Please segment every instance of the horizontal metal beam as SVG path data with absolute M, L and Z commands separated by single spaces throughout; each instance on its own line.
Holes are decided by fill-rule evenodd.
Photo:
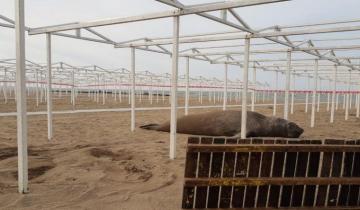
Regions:
M 187 148 L 189 152 L 360 152 L 360 145 L 307 145 L 295 144 L 279 145 L 281 144 L 275 145 L 272 144 L 268 145 L 258 145 L 254 146 L 253 144 L 231 145 L 217 145 L 195 144 L 189 144 Z
M 317 47 L 295 48 L 291 49 L 292 52 L 298 52 L 320 50 L 358 50 L 360 49 L 360 45 L 349 45 L 347 46 L 337 46 Z M 182 54 L 182 56 L 189 56 L 187 57 L 196 56 L 206 56 L 233 55 L 242 55 L 245 53 L 242 51 L 222 51 L 220 52 L 216 52 L 200 53 Z M 266 53 L 264 54 L 271 53 L 283 53 L 289 51 L 289 49 L 287 48 L 279 49 L 278 47 L 277 49 L 273 48 L 275 49 L 257 50 L 253 50 L 249 52 L 252 54 L 261 54 Z M 335 56 L 334 59 L 336 58 Z
M 346 27 L 335 27 L 327 28 L 311 29 L 297 30 L 289 31 L 285 31 L 266 33 L 257 33 L 249 36 L 253 38 L 264 38 L 268 37 L 289 36 L 297 35 L 314 34 L 328 33 L 343 32 L 360 31 L 360 26 L 348 26 Z M 244 39 L 250 35 L 244 34 L 238 34 L 234 35 L 232 31 L 231 35 L 212 36 L 206 37 L 197 37 L 199 36 L 192 37 L 188 35 L 184 38 L 180 37 L 179 42 L 182 43 L 191 43 L 204 42 L 223 41 L 236 40 L 240 39 Z M 142 46 L 163 45 L 167 45 L 172 44 L 172 39 L 161 39 L 157 40 L 151 39 L 154 41 L 150 43 L 148 42 L 131 43 L 123 44 L 116 44 L 116 47 L 135 47 Z
M 188 15 L 225 9 L 242 7 L 253 6 L 263 4 L 274 3 L 279 2 L 290 1 L 288 0 L 235 0 L 231 1 L 221 2 L 215 3 L 205 4 L 197 6 L 189 6 L 184 9 L 180 10 L 179 9 L 168 11 L 152 13 L 141 15 L 122 18 L 117 18 L 93 21 L 72 23 L 53 26 L 49 26 L 30 29 L 29 34 L 31 35 L 56 32 L 84 28 L 95 27 L 126 23 L 143 21 L 148 20 L 164 18 L 176 16 Z
M 279 185 L 337 185 L 360 185 L 360 178 L 356 177 L 348 177 L 344 178 L 334 177 L 323 177 L 319 178 L 315 177 L 295 177 L 297 178 L 289 177 L 263 177 L 261 178 L 185 178 L 185 186 L 189 187 L 200 186 L 204 187 L 209 186 L 256 186 Z

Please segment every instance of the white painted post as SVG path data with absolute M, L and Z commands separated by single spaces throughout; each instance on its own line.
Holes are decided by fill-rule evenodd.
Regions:
M 215 105 L 216 101 L 216 91 L 214 89 L 213 96 L 213 102 Z
M 317 112 L 321 111 L 320 110 L 321 97 L 321 93 L 319 91 L 317 98 L 318 96 L 317 105 Z M 319 86 L 318 84 L 319 87 L 318 88 L 321 92 L 321 79 L 319 79 L 318 83 L 319 81 Z
M 278 83 L 278 73 L 280 72 L 276 71 L 275 87 L 274 98 L 273 112 L 273 116 L 276 116 L 277 110 L 277 99 Z
M 25 52 L 25 35 L 24 12 L 24 0 L 15 0 L 15 21 L 16 43 L 16 74 L 17 108 L 17 136 L 18 158 L 18 193 L 28 193 L 28 169 L 27 136 L 27 116 L 26 93 L 26 85 Z
M 287 61 L 286 78 L 285 96 L 284 113 L 284 119 L 288 120 L 289 108 L 289 96 L 291 73 L 291 51 L 290 49 L 287 53 Z
M 119 77 L 119 87 L 118 88 L 119 94 L 118 98 L 119 96 L 119 102 L 122 103 L 122 87 L 121 89 L 122 83 L 122 79 L 123 78 Z
M 157 85 L 156 90 L 156 102 L 158 105 L 159 101 L 159 88 Z
M 308 75 L 307 80 L 307 87 L 308 87 L 306 92 L 305 107 L 305 113 L 309 112 L 308 111 L 309 98 L 310 84 L 310 78 Z
M 330 123 L 333 123 L 334 122 L 336 103 L 335 105 L 336 101 L 336 98 L 337 94 L 336 94 L 337 78 L 337 65 L 334 66 L 333 83 L 332 100 L 331 108 L 331 112 Z
M 265 103 L 266 93 L 268 93 L 264 91 L 264 88 L 260 93 L 259 91 L 259 95 L 262 94 L 262 103 Z M 262 86 L 261 88 L 263 88 Z
M 244 65 L 243 80 L 242 99 L 242 112 L 241 131 L 241 138 L 244 139 L 246 138 L 247 128 L 247 102 L 248 82 L 248 72 L 249 68 L 250 44 L 250 38 L 248 37 L 245 38 L 244 58 Z
M 135 131 L 135 96 L 135 67 L 136 69 L 135 62 L 135 48 L 132 47 L 131 50 L 131 130 L 132 132 Z
M 169 96 L 171 93 L 171 77 L 170 79 L 169 88 L 168 93 L 169 91 Z M 171 104 L 171 97 L 170 95 L 168 98 L 168 103 Z
M 38 69 L 36 69 L 35 72 L 36 76 L 35 74 L 36 78 L 36 105 L 38 108 L 39 104 L 39 82 L 38 73 Z
M 72 103 L 74 109 L 75 106 L 75 73 L 73 68 L 72 75 L 72 93 L 71 91 Z
M 327 97 L 328 95 L 327 100 L 327 111 L 331 110 L 330 109 L 330 92 L 328 92 Z M 331 82 L 329 79 L 329 91 L 331 88 Z
M 254 62 L 253 71 L 253 83 L 254 85 L 252 93 L 252 98 L 251 107 L 251 111 L 255 111 L 255 107 L 256 93 L 256 69 L 255 64 Z
M 224 72 L 224 88 L 223 103 L 223 111 L 225 111 L 227 107 L 227 102 L 228 98 L 227 100 L 228 92 L 228 65 L 226 62 Z
M 43 81 L 43 74 L 44 73 L 40 72 L 40 82 L 41 80 L 40 89 L 40 102 L 41 104 L 44 100 L 44 94 L 45 96 L 44 91 L 45 91 L 44 88 L 44 84 L 42 83 Z
M 200 103 L 202 106 L 203 102 L 203 81 L 201 76 L 200 81 Z
M 186 72 L 185 77 L 186 81 L 185 98 L 185 115 L 188 115 L 189 103 L 189 74 L 190 62 L 190 58 L 188 57 L 186 57 Z
M 346 105 L 345 112 L 345 120 L 348 120 L 349 118 L 349 106 L 350 98 L 351 82 L 351 72 L 349 69 L 348 85 L 347 83 L 348 87 L 348 93 L 345 95 L 343 96 L 346 96 L 346 102 L 344 103 L 346 103 L 345 107 Z
M 357 93 L 357 97 L 356 112 L 356 117 L 359 118 L 360 116 L 360 95 L 358 91 Z
M 51 140 L 53 136 L 53 126 L 52 107 L 52 64 L 51 45 L 51 34 L 49 33 L 46 34 L 47 48 L 47 86 L 48 84 L 47 91 L 47 108 L 48 128 L 48 140 Z
M 315 63 L 314 80 L 313 92 L 312 101 L 311 124 L 312 129 L 315 125 L 315 117 L 316 101 L 317 89 L 318 73 L 318 61 L 316 58 Z
M 171 110 L 170 131 L 170 149 L 169 153 L 170 159 L 175 159 L 176 157 L 176 143 L 177 121 L 177 91 L 178 73 L 178 69 L 179 47 L 179 35 L 180 17 L 178 16 L 174 16 L 173 21 L 173 39 L 172 60 L 172 71 L 171 92 Z
M 58 95 L 60 99 L 62 96 L 62 87 L 63 86 L 59 85 L 59 90 Z
M 208 102 L 211 102 L 211 94 L 213 91 L 208 88 L 207 93 L 208 91 Z
M 103 100 L 102 104 L 105 105 L 105 92 L 106 90 L 105 89 L 106 87 L 105 74 L 102 74 L 102 78 L 103 82 L 102 84 L 103 84 L 102 92 L 102 96 Z
M 164 84 L 164 86 L 162 88 L 162 101 L 164 105 L 165 102 L 165 86 L 167 84 Z
M 115 85 L 119 82 L 117 80 L 115 77 L 114 82 L 113 89 L 112 90 L 114 101 L 117 102 L 117 90 L 116 86 L 118 85 Z
M 100 74 L 97 74 L 97 83 L 96 98 L 96 102 L 99 103 L 99 99 L 100 89 Z
M 292 86 L 291 101 L 291 109 L 290 113 L 293 114 L 294 112 L 294 105 L 295 91 L 294 93 L 295 89 L 295 74 L 296 73 L 292 74 Z
M 3 91 L 5 103 L 6 105 L 8 101 L 7 92 L 8 91 L 7 84 L 8 80 L 7 79 L 7 70 L 5 67 L 4 74 L 4 84 Z
M 150 78 L 150 82 L 149 91 L 149 96 L 150 104 L 153 104 L 153 90 L 152 92 L 153 86 L 152 88 L 153 84 L 153 80 L 151 76 Z

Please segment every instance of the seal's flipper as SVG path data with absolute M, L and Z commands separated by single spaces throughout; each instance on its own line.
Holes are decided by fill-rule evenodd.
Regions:
M 150 130 L 156 130 L 161 126 L 158 124 L 148 124 L 146 125 L 140 126 L 140 128 Z

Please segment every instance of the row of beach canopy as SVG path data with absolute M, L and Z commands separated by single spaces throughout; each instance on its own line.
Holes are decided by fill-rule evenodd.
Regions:
M 0 17 L 4 22 L 0 26 L 16 29 L 16 88 L 18 131 L 19 183 L 19 192 L 27 192 L 28 188 L 27 161 L 27 123 L 26 100 L 26 78 L 25 31 L 30 35 L 46 34 L 47 58 L 46 62 L 47 102 L 47 109 L 49 140 L 52 136 L 52 100 L 53 88 L 52 75 L 55 71 L 52 61 L 52 36 L 59 36 L 111 45 L 118 49 L 125 48 L 130 48 L 131 62 L 130 72 L 131 116 L 135 118 L 136 70 L 136 51 L 139 50 L 163 54 L 171 56 L 172 66 L 170 77 L 170 128 L 170 150 L 169 155 L 172 160 L 176 157 L 176 123 L 178 106 L 177 102 L 180 83 L 178 73 L 180 58 L 186 60 L 186 76 L 190 70 L 190 59 L 224 65 L 224 101 L 227 102 L 228 80 L 228 65 L 236 66 L 242 71 L 241 92 L 242 125 L 241 130 L 241 138 L 246 138 L 246 129 L 248 94 L 251 90 L 249 83 L 249 72 L 254 71 L 251 81 L 256 82 L 256 72 L 263 71 L 274 72 L 276 76 L 276 86 L 272 89 L 279 90 L 278 84 L 284 82 L 277 79 L 279 74 L 285 74 L 284 103 L 284 118 L 289 119 L 290 104 L 295 93 L 294 89 L 295 79 L 301 77 L 312 78 L 311 93 L 305 91 L 308 99 L 311 95 L 311 126 L 315 126 L 316 99 L 319 94 L 328 94 L 328 105 L 331 117 L 329 122 L 334 122 L 335 110 L 339 94 L 345 95 L 345 107 L 348 113 L 351 101 L 355 96 L 355 103 L 358 109 L 359 105 L 360 57 L 357 52 L 360 46 L 352 44 L 360 39 L 355 35 L 360 29 L 360 20 L 352 20 L 318 23 L 303 25 L 281 26 L 275 25 L 262 28 L 253 28 L 237 13 L 236 8 L 284 2 L 289 0 L 237 0 L 207 3 L 195 5 L 185 5 L 178 0 L 154 0 L 158 2 L 175 8 L 167 11 L 150 13 L 135 16 L 80 22 L 35 28 L 25 27 L 24 22 L 24 0 L 15 0 L 15 21 L 3 16 Z M 172 37 L 143 37 L 125 41 L 118 41 L 101 33 L 93 28 L 104 26 L 116 25 L 164 18 L 173 18 Z M 186 15 L 196 15 L 231 28 L 233 30 L 208 33 L 180 35 L 180 18 Z M 334 38 L 308 38 L 313 35 L 334 33 L 345 35 Z M 329 89 L 324 92 L 319 91 L 321 81 L 329 81 Z M 339 92 L 339 85 L 346 87 L 345 91 Z M 180 49 L 181 43 L 191 47 Z M 277 91 L 274 91 L 273 99 L 277 99 Z M 230 41 L 238 44 L 223 43 Z M 93 36 L 86 36 L 85 31 Z
M 98 103 L 106 104 L 107 94 L 111 93 L 114 100 L 119 102 L 128 101 L 129 106 L 131 103 L 131 76 L 130 71 L 124 68 L 114 69 L 108 69 L 94 65 L 92 66 L 76 66 L 68 64 L 64 62 L 52 63 L 52 92 L 57 92 L 59 98 L 62 98 L 63 92 L 70 95 L 70 102 L 74 107 L 71 111 L 75 110 L 76 101 L 80 93 L 87 93 L 88 97 Z M 178 92 L 183 92 L 184 97 L 188 99 L 194 96 L 198 97 L 198 102 L 202 105 L 206 94 L 210 102 L 214 103 L 223 101 L 223 109 L 226 110 L 228 102 L 239 102 L 241 97 L 241 80 L 234 81 L 227 78 L 227 87 L 225 87 L 225 81 L 217 78 L 205 78 L 201 76 L 196 78 L 192 78 L 187 75 L 179 76 Z M 171 82 L 169 73 L 157 74 L 146 71 L 136 71 L 135 86 L 135 94 L 139 102 L 159 103 L 159 101 L 165 102 L 165 96 L 169 96 Z M 26 63 L 27 98 L 34 96 L 37 108 L 41 102 L 46 102 L 47 85 L 46 84 L 46 65 L 36 63 L 28 60 Z M 16 100 L 15 79 L 16 70 L 15 63 L 15 59 L 5 59 L 0 61 L 0 93 L 2 93 L 5 105 L 10 97 Z M 285 92 L 282 90 L 270 88 L 268 83 L 261 83 L 257 81 L 251 81 L 248 88 L 251 92 L 251 110 L 253 111 L 257 101 L 267 102 L 273 99 L 273 115 L 277 114 L 278 99 L 274 96 Z M 297 90 L 295 86 L 296 77 L 300 77 L 302 75 L 292 74 L 291 101 L 291 115 L 294 111 L 294 101 L 296 95 L 305 94 L 305 112 L 308 112 L 310 85 L 310 77 L 307 77 L 308 81 L 308 86 L 306 90 Z M 330 97 L 331 79 L 321 87 L 322 81 L 326 80 L 319 76 L 319 86 L 317 106 L 318 112 L 320 106 L 322 95 L 327 95 L 327 111 L 329 111 Z M 349 107 L 351 108 L 354 101 L 356 107 L 358 99 L 355 91 L 350 89 L 350 100 Z M 189 104 L 189 100 L 185 100 L 184 106 L 186 115 L 188 114 Z M 339 95 L 337 95 L 336 103 L 338 108 L 339 100 Z M 356 87 L 357 83 L 351 82 L 351 87 Z M 347 91 L 336 91 L 345 95 Z M 143 96 L 147 95 L 148 101 Z M 4 116 L 10 116 L 8 112 Z M 346 96 L 343 101 L 346 102 Z M 151 110 L 157 110 L 152 107 Z M 109 112 L 114 109 L 108 109 Z M 354 96 L 356 100 L 352 100 Z
M 70 102 L 74 107 L 68 113 L 74 113 L 77 98 L 82 93 L 87 93 L 88 98 L 97 103 L 106 104 L 108 94 L 111 93 L 114 100 L 120 102 L 127 101 L 131 106 L 131 75 L 129 70 L 123 68 L 117 69 L 107 69 L 97 66 L 75 66 L 62 62 L 52 64 L 52 93 L 57 92 L 57 98 L 62 98 L 64 92 L 65 96 L 70 95 Z M 211 79 L 202 77 L 192 78 L 187 75 L 179 76 L 178 92 L 182 92 L 186 100 L 184 106 L 186 116 L 188 113 L 190 97 L 197 97 L 200 104 L 203 105 L 203 98 L 207 97 L 209 101 L 214 103 L 223 102 L 222 106 L 225 111 L 229 102 L 235 102 L 236 104 L 240 101 L 241 95 L 241 81 L 234 81 L 227 79 L 227 88 L 224 81 L 216 78 Z M 171 83 L 170 74 L 155 74 L 148 71 L 137 71 L 135 75 L 135 95 L 139 103 L 148 101 L 150 104 L 162 102 L 163 104 L 167 101 L 165 97 L 169 96 Z M 47 102 L 46 66 L 29 61 L 27 60 L 26 65 L 27 98 L 34 96 L 37 108 L 40 103 Z M 5 59 L 0 61 L 0 91 L 6 104 L 11 96 L 16 100 L 15 79 L 16 70 L 15 65 L 15 59 Z M 267 102 L 273 99 L 273 115 L 276 116 L 277 112 L 277 107 L 281 102 L 277 98 L 278 94 L 283 94 L 284 90 L 271 89 L 268 83 L 263 84 L 259 82 L 255 81 L 249 84 L 249 88 L 251 96 L 251 110 L 255 111 L 255 105 L 257 101 Z M 292 80 L 290 114 L 294 114 L 295 97 L 297 95 L 305 101 L 305 113 L 308 113 L 310 86 L 305 90 L 295 90 L 295 83 L 297 74 L 292 74 Z M 357 91 L 350 90 L 350 95 L 348 108 L 346 108 L 346 95 L 349 91 L 337 91 L 336 102 L 336 111 L 339 106 L 339 96 L 343 95 L 343 109 L 351 109 L 354 101 L 357 108 L 358 102 L 358 98 Z M 319 112 L 321 103 L 327 103 L 327 111 L 329 111 L 330 105 L 331 92 L 326 89 L 321 88 L 322 77 L 319 77 L 319 89 L 317 96 L 317 111 Z M 16 116 L 16 113 L 0 113 L 0 116 Z M 323 88 L 331 89 L 331 80 L 329 80 L 329 85 L 325 84 Z M 345 117 L 346 121 L 350 117 L 347 110 Z M 214 107 L 222 107 L 218 105 L 213 106 L 206 106 L 206 108 Z M 357 83 L 352 82 L 350 85 L 356 87 Z M 112 107 L 106 111 L 115 111 Z M 146 110 L 157 110 L 155 107 Z M 101 108 L 100 112 L 104 112 L 106 110 Z M 141 106 L 142 111 L 147 109 Z M 131 109 L 123 109 L 123 111 L 128 111 Z M 135 126 L 135 121 L 130 124 Z M 92 113 L 99 110 L 91 110 Z M 239 105 L 232 105 L 233 108 Z
M 53 92 L 56 90 L 61 98 L 62 92 L 71 93 L 71 103 L 75 106 L 78 94 L 86 92 L 89 96 L 93 93 L 97 102 L 99 102 L 99 93 L 102 93 L 102 103 L 106 104 L 106 93 L 112 93 L 115 99 L 123 100 L 121 96 L 128 96 L 130 104 L 131 102 L 131 76 L 130 71 L 124 68 L 116 69 L 107 69 L 95 65 L 91 66 L 75 66 L 62 62 L 52 64 L 52 86 Z M 202 105 L 203 97 L 206 94 L 212 102 L 214 98 L 223 98 L 224 81 L 215 77 L 211 78 L 207 78 L 202 76 L 196 77 L 191 77 L 188 75 L 180 75 L 178 87 L 182 89 L 186 98 L 193 93 L 199 96 L 199 101 Z M 163 74 L 156 74 L 149 71 L 136 71 L 135 77 L 135 85 L 136 93 L 141 101 L 141 96 L 147 94 L 149 97 L 151 105 L 154 99 L 153 95 L 159 96 L 168 96 L 170 91 L 171 75 L 167 73 Z M 32 92 L 35 97 L 36 102 L 36 106 L 39 106 L 39 102 L 46 101 L 46 66 L 29 61 L 27 61 L 26 72 L 27 92 L 28 97 Z M 4 102 L 7 103 L 9 97 L 12 93 L 16 94 L 15 87 L 15 76 L 16 74 L 15 59 L 5 59 L 0 61 L 0 87 Z M 241 80 L 228 80 L 228 94 L 234 97 L 238 97 L 241 87 Z M 255 82 L 249 85 L 252 90 L 264 90 L 268 89 L 269 84 L 265 83 Z

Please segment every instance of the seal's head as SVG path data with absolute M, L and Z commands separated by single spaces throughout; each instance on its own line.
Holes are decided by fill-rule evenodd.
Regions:
M 287 125 L 287 137 L 290 138 L 296 138 L 300 137 L 300 136 L 304 131 L 303 129 L 296 124 L 292 122 L 288 122 Z
M 284 119 L 278 118 L 273 118 L 272 125 L 271 135 L 275 137 L 294 138 L 298 138 L 304 131 L 303 129 L 296 124 L 292 122 L 290 122 Z

